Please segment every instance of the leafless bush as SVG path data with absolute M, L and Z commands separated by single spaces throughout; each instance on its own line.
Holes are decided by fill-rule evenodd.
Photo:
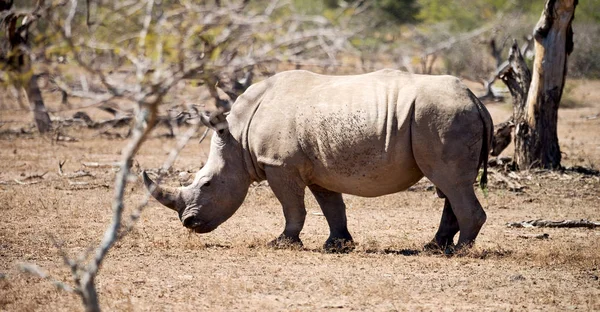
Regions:
M 471 41 L 456 45 L 447 51 L 444 55 L 443 61 L 446 73 L 457 76 L 465 77 L 478 82 L 488 79 L 490 75 L 496 68 L 494 61 L 490 52 L 488 46 L 485 42 L 475 42 Z
M 569 62 L 569 74 L 575 77 L 600 78 L 600 25 L 596 24 L 576 24 L 574 29 L 575 33 L 574 39 L 576 47 L 570 57 Z
M 87 311 L 100 311 L 95 284 L 95 278 L 109 250 L 131 228 L 123 225 L 124 194 L 133 158 L 156 123 L 160 106 L 167 101 L 173 90 L 187 84 L 206 87 L 220 110 L 228 110 L 234 98 L 252 83 L 252 71 L 257 68 L 264 72 L 274 72 L 281 62 L 300 63 L 308 59 L 314 64 L 335 64 L 337 53 L 345 49 L 348 34 L 336 28 L 324 17 L 299 16 L 287 2 L 269 1 L 265 7 L 250 7 L 246 1 L 219 2 L 134 0 L 120 1 L 67 0 L 47 2 L 39 0 L 36 12 L 37 26 L 34 41 L 26 52 L 32 60 L 32 70 L 51 77 L 52 84 L 68 96 L 84 99 L 86 107 L 116 101 L 129 103 L 134 109 L 135 121 L 130 139 L 123 151 L 114 187 L 112 220 L 98 246 L 78 257 L 72 258 L 61 251 L 65 264 L 70 266 L 75 286 L 70 286 L 54 281 L 57 287 L 79 294 Z M 46 279 L 53 280 L 35 266 L 25 265 L 24 269 Z M 130 225 L 137 219 L 147 201 L 145 199 L 130 217 Z M 194 130 L 182 136 L 177 148 L 181 149 L 193 134 Z M 171 165 L 178 153 L 177 149 L 169 155 L 165 168 Z

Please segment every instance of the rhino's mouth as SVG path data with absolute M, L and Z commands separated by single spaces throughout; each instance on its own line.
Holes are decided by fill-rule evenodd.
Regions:
M 197 233 L 207 233 L 212 231 L 218 227 L 219 223 L 215 222 L 207 222 L 199 220 L 195 220 L 189 224 L 185 224 L 184 226 L 192 230 Z

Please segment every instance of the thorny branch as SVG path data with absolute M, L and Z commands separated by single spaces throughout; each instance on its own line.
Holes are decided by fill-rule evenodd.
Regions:
M 111 221 L 98 247 L 89 249 L 74 260 L 56 243 L 66 265 L 70 267 L 76 287 L 72 288 L 54 280 L 56 286 L 79 294 L 87 311 L 100 311 L 95 284 L 95 278 L 111 247 L 131 230 L 149 199 L 148 194 L 131 214 L 128 222 L 123 223 L 124 193 L 134 156 L 157 121 L 158 109 L 170 91 L 181 86 L 183 80 L 207 87 L 220 112 L 227 111 L 235 98 L 252 83 L 253 70 L 259 69 L 263 72 L 275 72 L 280 62 L 309 60 L 335 63 L 337 53 L 345 49 L 349 33 L 341 31 L 324 18 L 299 16 L 294 14 L 281 23 L 273 23 L 270 16 L 287 5 L 276 0 L 263 10 L 253 11 L 246 7 L 247 2 L 220 4 L 197 4 L 193 0 L 171 3 L 143 0 L 94 2 L 96 24 L 90 29 L 89 0 L 85 18 L 78 18 L 77 0 L 62 0 L 58 5 L 44 6 L 38 14 L 60 40 L 48 40 L 49 43 L 61 42 L 60 50 L 50 45 L 34 46 L 28 53 L 41 65 L 36 70 L 45 72 L 53 86 L 68 96 L 91 100 L 94 104 L 123 100 L 133 104 L 136 116 L 131 138 L 123 150 L 118 172 L 115 179 Z M 202 123 L 197 123 L 181 136 L 159 173 L 163 174 L 171 167 L 181 150 L 197 131 Z M 56 63 L 55 59 L 65 59 L 70 68 L 76 67 L 84 70 L 79 79 L 80 86 L 75 85 Z M 106 26 L 116 22 L 127 24 L 108 36 L 101 32 L 113 29 Z M 32 266 L 24 265 L 23 269 L 49 280 L 48 275 Z M 61 166 L 65 163 L 59 163 L 59 175 L 65 176 Z M 200 140 L 207 136 L 206 130 Z M 55 55 L 59 51 L 65 55 Z

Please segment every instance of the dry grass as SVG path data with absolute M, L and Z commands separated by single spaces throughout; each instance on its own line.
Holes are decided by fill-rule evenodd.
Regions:
M 453 257 L 422 251 L 422 246 L 432 238 L 440 218 L 443 202 L 421 182 L 412 191 L 371 199 L 347 196 L 349 227 L 359 245 L 349 254 L 324 254 L 320 249 L 328 234 L 326 222 L 312 196 L 307 196 L 308 216 L 302 236 L 306 248 L 299 250 L 275 250 L 264 246 L 284 228 L 281 207 L 268 187 L 261 184 L 252 188 L 244 204 L 232 218 L 211 234 L 192 234 L 181 226 L 174 213 L 152 201 L 133 232 L 112 249 L 97 279 L 101 303 L 106 310 L 331 310 L 588 310 L 600 310 L 600 230 L 576 229 L 518 229 L 505 227 L 506 222 L 541 218 L 558 220 L 587 218 L 593 220 L 600 219 L 600 182 L 597 176 L 521 173 L 519 183 L 525 186 L 524 192 L 512 192 L 498 183 L 491 183 L 488 198 L 480 196 L 488 215 L 488 220 L 474 248 Z M 37 135 L 0 137 L 0 226 L 0 311 L 68 311 L 81 309 L 78 297 L 54 289 L 49 283 L 17 270 L 20 263 L 36 263 L 58 279 L 69 282 L 70 275 L 50 237 L 58 238 L 66 252 L 74 256 L 97 242 L 110 219 L 111 188 L 114 177 L 113 168 L 84 168 L 82 162 L 111 162 L 117 160 L 124 141 L 103 139 L 90 130 L 64 129 L 65 133 L 81 139 L 72 143 L 57 143 Z M 594 100 L 583 106 L 559 112 L 559 134 L 567 165 L 600 165 L 600 119 L 581 118 L 599 113 L 600 101 Z M 162 163 L 173 141 L 154 136 L 141 151 L 134 169 L 156 168 Z M 207 142 L 187 147 L 174 167 L 179 170 L 196 171 L 207 157 Z M 58 161 L 66 159 L 65 173 L 85 169 L 95 176 L 82 179 L 94 188 L 78 189 L 57 173 Z M 128 186 L 127 206 L 130 210 L 143 197 L 144 191 L 139 179 Z M 0 121 L 14 120 L 8 126 L 17 126 L 29 121 L 27 112 L 2 111 Z M 599 98 L 599 82 L 583 84 L 587 99 Z M 488 106 L 498 122 L 503 120 L 508 111 L 498 103 Z M 12 181 L 45 172 L 44 178 L 26 180 L 37 184 L 21 185 Z M 519 235 L 549 233 L 549 239 L 523 239 Z

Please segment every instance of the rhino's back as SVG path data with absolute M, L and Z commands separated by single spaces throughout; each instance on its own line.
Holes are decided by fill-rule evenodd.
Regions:
M 376 196 L 392 193 L 405 189 L 420 179 L 422 174 L 413 157 L 411 138 L 411 119 L 417 109 L 418 116 L 424 114 L 416 103 L 419 96 L 432 84 L 447 83 L 448 78 L 413 75 L 391 70 L 384 70 L 369 74 L 352 76 L 325 76 L 303 71 L 284 72 L 262 82 L 250 94 L 256 93 L 255 98 L 256 106 L 248 127 L 248 144 L 259 171 L 266 165 L 296 167 L 306 183 L 315 183 L 334 191 L 364 196 Z M 425 110 L 432 108 L 424 105 Z

